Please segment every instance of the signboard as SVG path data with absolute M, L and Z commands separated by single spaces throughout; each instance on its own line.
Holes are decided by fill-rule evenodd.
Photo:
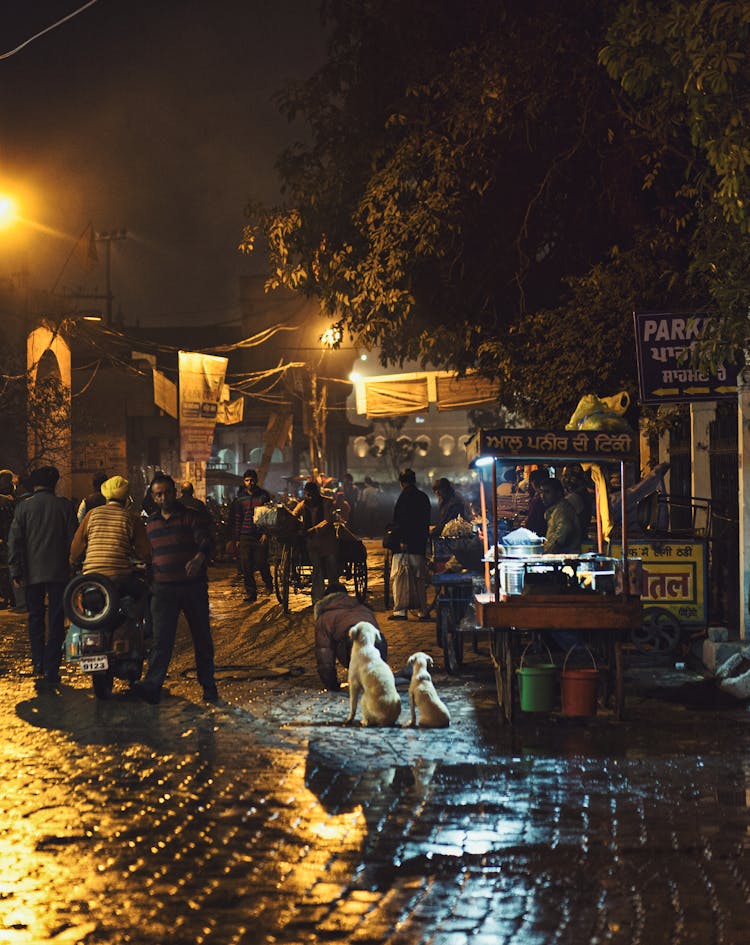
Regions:
M 466 444 L 467 456 L 471 465 L 481 456 L 533 461 L 538 459 L 585 462 L 590 461 L 617 461 L 635 459 L 637 447 L 635 435 L 629 432 L 579 431 L 554 431 L 530 429 L 480 429 Z
M 700 337 L 705 325 L 717 316 L 706 315 L 648 314 L 635 313 L 635 330 L 639 377 L 640 397 L 642 403 L 658 403 L 724 399 L 737 396 L 737 367 L 723 365 L 715 375 L 694 370 L 689 363 L 689 352 Z
M 628 541 L 628 556 L 642 559 L 642 578 L 641 599 L 643 607 L 659 607 L 670 611 L 682 626 L 707 626 L 706 574 L 706 547 L 703 542 L 691 541 L 639 540 Z M 613 543 L 610 552 L 611 556 L 618 557 L 622 555 L 621 544 Z
M 153 368 L 153 376 L 154 404 L 170 416 L 178 418 L 178 410 L 177 385 L 156 368 Z
M 217 415 L 219 399 L 224 381 L 228 359 L 223 357 L 179 351 L 179 411 L 180 433 L 180 461 L 194 463 L 205 462 L 210 458 Z

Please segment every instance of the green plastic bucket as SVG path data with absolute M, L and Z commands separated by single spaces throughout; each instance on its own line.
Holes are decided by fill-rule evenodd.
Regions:
M 567 661 L 573 649 L 568 652 L 564 663 L 560 681 L 562 714 L 566 716 L 579 717 L 588 717 L 595 716 L 597 711 L 597 693 L 599 678 L 599 672 L 592 654 L 588 651 L 595 668 L 585 668 L 567 669 Z
M 557 692 L 557 668 L 553 662 L 534 665 L 524 665 L 525 649 L 520 666 L 516 671 L 518 676 L 520 704 L 521 710 L 525 712 L 550 712 L 555 704 Z

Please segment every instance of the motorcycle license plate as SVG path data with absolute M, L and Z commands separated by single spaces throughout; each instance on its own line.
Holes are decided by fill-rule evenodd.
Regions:
M 80 668 L 82 672 L 91 673 L 91 672 L 104 671 L 108 669 L 108 659 L 107 655 L 95 655 L 97 656 L 82 657 L 80 661 Z

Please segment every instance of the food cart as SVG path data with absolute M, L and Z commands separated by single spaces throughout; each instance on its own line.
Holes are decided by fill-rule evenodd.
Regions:
M 519 664 L 522 639 L 539 631 L 576 631 L 598 657 L 597 666 L 602 672 L 604 681 L 614 693 L 616 717 L 621 718 L 624 704 L 622 647 L 630 632 L 642 625 L 640 561 L 628 556 L 625 491 L 625 464 L 636 459 L 635 436 L 629 432 L 581 431 L 551 431 L 531 429 L 480 429 L 467 444 L 468 463 L 475 467 L 491 466 L 491 499 L 487 514 L 492 516 L 494 544 L 486 557 L 491 560 L 494 573 L 489 590 L 474 596 L 478 627 L 489 633 L 490 651 L 494 667 L 498 701 L 503 719 L 512 722 L 514 710 L 515 671 Z M 601 554 L 601 539 L 596 554 L 503 556 L 498 536 L 497 465 L 546 462 L 555 464 L 617 462 L 620 466 L 622 525 L 621 557 L 617 559 Z M 533 574 L 535 578 L 527 584 L 526 578 Z

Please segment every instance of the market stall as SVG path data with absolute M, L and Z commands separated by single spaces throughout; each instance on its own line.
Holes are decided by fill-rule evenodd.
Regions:
M 621 717 L 624 703 L 622 645 L 631 631 L 641 625 L 640 562 L 628 555 L 625 513 L 625 463 L 636 460 L 635 436 L 629 432 L 581 431 L 563 432 L 527 429 L 479 430 L 466 446 L 470 466 L 491 468 L 491 497 L 487 512 L 492 521 L 493 547 L 487 549 L 492 570 L 488 590 L 474 596 L 478 626 L 489 633 L 499 703 L 503 717 L 512 722 L 515 700 L 515 681 L 523 642 L 540 631 L 573 631 L 594 657 L 607 691 L 614 691 L 616 716 Z M 598 552 L 577 555 L 505 554 L 498 536 L 497 465 L 542 463 L 563 464 L 576 462 L 581 464 L 618 463 L 620 468 L 622 523 L 621 556 L 616 559 L 602 554 L 601 537 Z

